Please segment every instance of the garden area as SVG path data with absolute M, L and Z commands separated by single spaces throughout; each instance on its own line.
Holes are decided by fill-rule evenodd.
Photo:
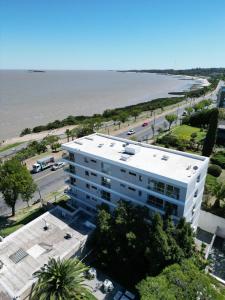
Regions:
M 187 125 L 183 125 L 175 127 L 168 132 L 164 133 L 157 138 L 156 143 L 162 146 L 167 147 L 174 148 L 183 151 L 189 150 L 190 151 L 199 152 L 203 143 L 204 139 L 206 135 L 206 130 L 201 128 L 191 126 Z

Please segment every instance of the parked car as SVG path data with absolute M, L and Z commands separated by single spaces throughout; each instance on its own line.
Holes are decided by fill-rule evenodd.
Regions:
M 142 127 L 144 127 L 148 125 L 149 124 L 146 120 L 142 125 Z
M 132 129 L 130 129 L 127 133 L 127 135 L 131 135 L 135 133 L 136 132 Z
M 54 163 L 54 164 L 51 169 L 53 171 L 54 171 L 63 167 L 65 164 L 64 162 L 58 162 Z

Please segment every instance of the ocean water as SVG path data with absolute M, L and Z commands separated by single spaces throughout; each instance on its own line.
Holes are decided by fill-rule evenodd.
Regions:
M 57 119 L 61 119 L 69 115 L 91 115 L 95 113 L 101 113 L 106 109 L 119 107 L 168 96 L 168 92 L 181 91 L 190 87 L 194 82 L 194 80 L 186 80 L 173 76 L 138 73 L 123 73 L 112 71 L 57 71 L 35 72 L 7 70 L 0 70 L 0 139 L 4 139 L 19 135 L 22 129 L 26 127 L 32 127 L 50 122 Z

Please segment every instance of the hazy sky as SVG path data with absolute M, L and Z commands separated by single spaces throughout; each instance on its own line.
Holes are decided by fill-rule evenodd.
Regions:
M 225 0 L 78 0 L 0 0 L 0 68 L 25 69 L 29 68 L 52 69 L 118 69 L 141 68 L 179 68 L 225 66 Z

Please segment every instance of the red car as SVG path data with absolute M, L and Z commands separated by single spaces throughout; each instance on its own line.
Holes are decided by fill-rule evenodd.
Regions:
M 146 120 L 142 125 L 144 127 L 148 125 L 149 124 Z

